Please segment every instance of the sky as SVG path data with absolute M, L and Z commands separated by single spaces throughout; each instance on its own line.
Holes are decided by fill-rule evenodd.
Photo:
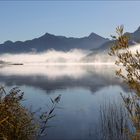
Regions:
M 106 38 L 110 37 L 110 35 L 115 33 L 115 28 L 119 25 L 123 24 L 125 26 L 125 30 L 129 32 L 134 32 L 140 25 L 140 16 L 139 18 L 140 10 L 140 1 L 82 1 L 61 1 L 0 1 L 0 44 L 7 40 L 15 41 L 20 40 L 22 41 L 39 37 L 46 33 L 46 32 L 57 35 L 63 35 L 69 37 L 79 37 L 88 36 L 92 31 Z

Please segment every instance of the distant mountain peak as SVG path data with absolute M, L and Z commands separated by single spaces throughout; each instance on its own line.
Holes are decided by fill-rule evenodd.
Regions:
M 92 31 L 88 37 L 89 38 L 93 40 L 104 40 L 108 41 L 110 39 L 106 38 L 105 38 L 93 32 Z
M 135 32 L 136 32 L 140 33 L 140 25 Z
M 90 37 L 91 37 L 100 36 L 96 34 L 97 33 L 91 32 L 89 36 Z
M 47 32 L 45 34 L 38 38 L 41 39 L 39 38 L 43 39 L 52 38 L 56 37 L 56 36 Z
M 50 33 L 46 32 L 43 36 L 56 36 Z
M 42 52 L 51 49 L 53 49 L 61 51 L 68 51 L 72 49 L 85 49 L 89 50 L 93 48 L 97 48 L 101 46 L 104 43 L 108 41 L 107 39 L 100 36 L 95 33 L 92 32 L 89 36 L 81 37 L 82 38 L 72 37 L 68 37 L 57 35 L 51 34 L 47 32 L 41 36 L 37 38 L 31 39 L 33 40 L 19 41 L 14 42 L 10 41 L 6 41 L 5 43 L 1 44 L 0 45 L 0 53 L 24 53 L 33 52 L 33 50 L 36 50 L 36 52 Z M 11 46 L 13 47 L 10 47 Z
M 5 41 L 4 44 L 8 44 L 6 45 L 11 44 L 13 43 L 13 42 L 9 40 Z

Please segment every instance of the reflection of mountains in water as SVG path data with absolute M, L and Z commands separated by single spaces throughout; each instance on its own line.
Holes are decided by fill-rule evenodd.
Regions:
M 0 69 L 0 82 L 3 83 L 8 86 L 16 86 L 14 85 L 20 86 L 24 85 L 39 88 L 48 92 L 54 91 L 58 89 L 63 89 L 76 87 L 80 87 L 87 88 L 94 92 L 99 89 L 110 85 L 118 85 L 122 86 L 122 82 L 115 76 L 115 66 L 108 66 L 94 65 L 84 66 L 72 65 L 70 66 L 20 66 L 16 66 L 4 67 Z

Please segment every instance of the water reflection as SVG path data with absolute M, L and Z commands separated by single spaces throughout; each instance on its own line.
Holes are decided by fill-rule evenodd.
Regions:
M 4 82 L 5 85 L 10 86 L 15 85 L 19 86 L 24 85 L 28 86 L 37 87 L 43 90 L 47 91 L 47 93 L 52 93 L 50 92 L 59 89 L 64 89 L 76 87 L 83 87 L 89 89 L 93 92 L 94 92 L 103 87 L 110 85 L 118 85 L 122 86 L 122 82 L 114 75 L 115 67 L 113 66 L 102 66 L 98 65 L 86 66 L 76 66 L 70 65 L 72 66 L 14 66 L 4 67 L 0 69 L 0 82 Z
M 42 65 L 38 66 L 32 65 L 34 66 L 14 66 L 4 67 L 0 69 L 0 83 L 4 84 L 10 88 L 15 85 L 20 87 L 25 93 L 25 100 L 24 105 L 28 106 L 32 105 L 34 109 L 38 109 L 39 107 L 46 108 L 50 101 L 49 99 L 50 95 L 52 98 L 58 96 L 60 93 L 62 96 L 59 106 L 63 109 L 59 110 L 56 110 L 57 117 L 50 122 L 50 126 L 53 126 L 48 131 L 47 136 L 42 138 L 44 140 L 48 139 L 51 140 L 96 140 L 100 140 L 100 133 L 97 133 L 100 127 L 100 119 L 99 121 L 100 113 L 100 107 L 106 102 L 117 100 L 117 103 L 121 102 L 120 98 L 120 92 L 125 94 L 128 91 L 122 83 L 115 75 L 114 70 L 115 72 L 115 67 L 113 66 L 90 65 L 86 66 L 70 65 L 72 66 L 46 66 Z
M 123 103 L 122 99 L 119 99 L 119 101 L 122 101 L 122 102 L 118 103 L 118 101 L 104 103 L 105 104 L 101 105 L 100 112 L 100 128 L 98 134 L 99 135 L 101 140 L 130 140 L 129 134 L 128 133 L 130 129 L 130 127 L 132 127 L 132 125 L 130 126 L 131 122 L 129 118 L 129 115 L 126 108 L 125 107 L 124 103 Z

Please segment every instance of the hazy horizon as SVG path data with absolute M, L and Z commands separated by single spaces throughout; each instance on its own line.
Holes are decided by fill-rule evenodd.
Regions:
M 49 49 L 51 50 L 47 50 L 41 53 L 30 53 L 12 54 L 5 53 L 1 55 L 0 56 L 0 60 L 7 62 L 16 63 L 22 63 L 26 65 L 56 65 L 66 64 L 77 65 L 75 64 L 79 65 L 83 63 L 83 65 L 87 63 L 87 65 L 90 64 L 90 65 L 95 64 L 105 64 L 105 63 L 109 65 L 115 63 L 115 57 L 112 57 L 107 54 L 109 53 L 103 53 L 101 52 L 97 54 L 94 54 L 90 60 L 85 61 L 84 58 L 88 56 L 88 55 L 93 52 L 91 50 L 73 49 L 69 50 L 71 51 L 57 51 L 53 49 Z M 135 53 L 137 49 L 139 52 L 140 48 L 140 44 L 139 44 L 132 46 L 129 50 L 133 53 Z
M 140 11 L 139 6 L 140 8 L 140 1 L 126 1 L 128 2 L 122 1 L 76 1 L 38 1 L 0 1 L 0 12 L 1 22 L 0 27 L 1 33 L 0 44 L 8 40 L 15 41 L 23 41 L 41 36 L 47 32 L 53 34 L 59 35 L 63 35 L 69 37 L 79 37 L 88 36 L 92 32 L 97 34 L 106 38 L 110 37 L 111 34 L 115 32 L 115 28 L 119 25 L 124 24 L 126 31 L 131 32 L 135 31 L 140 25 L 140 19 L 136 16 Z M 111 23 L 110 21 L 111 18 Z

